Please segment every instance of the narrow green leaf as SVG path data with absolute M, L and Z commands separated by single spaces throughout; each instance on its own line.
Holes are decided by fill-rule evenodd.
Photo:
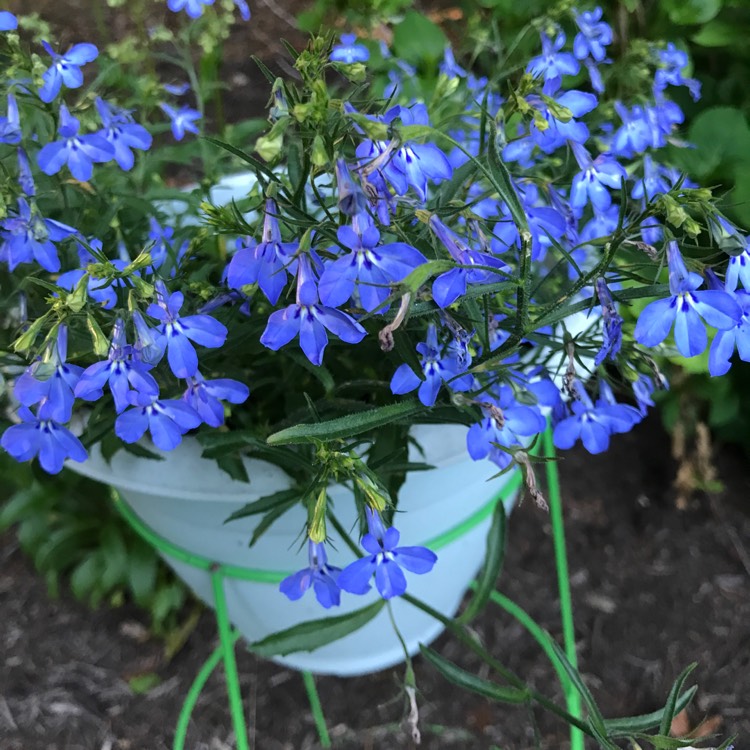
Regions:
M 284 503 L 280 503 L 265 514 L 258 525 L 255 529 L 248 545 L 251 548 L 273 524 L 277 520 L 295 504 L 300 500 L 295 498 Z
M 459 623 L 466 624 L 482 611 L 494 589 L 503 564 L 507 538 L 507 521 L 503 501 L 498 501 L 492 518 L 492 522 L 487 537 L 485 557 L 483 566 L 477 582 L 475 594 L 464 612 L 458 619 Z
M 291 628 L 275 633 L 249 645 L 250 650 L 263 657 L 280 656 L 303 651 L 311 651 L 333 642 L 361 628 L 378 614 L 385 604 L 384 600 L 380 600 L 368 606 L 347 615 L 326 618 L 304 622 Z
M 326 421 L 313 424 L 302 424 L 287 428 L 271 435 L 267 438 L 267 442 L 272 445 L 302 443 L 313 442 L 317 440 L 330 440 L 348 438 L 391 423 L 395 421 L 411 417 L 424 411 L 425 407 L 413 398 L 405 401 Z
M 647 742 L 657 750 L 677 750 L 680 748 L 694 748 L 695 739 L 681 739 L 662 734 L 654 735 L 636 733 L 635 738 L 640 739 Z
M 503 201 L 507 204 L 509 210 L 520 232 L 529 232 L 528 221 L 524 209 L 512 183 L 510 174 L 502 160 L 498 147 L 498 136 L 496 123 L 490 119 L 490 142 L 488 146 L 488 158 L 491 182 Z
M 620 737 L 628 737 L 640 732 L 646 732 L 659 726 L 664 714 L 665 708 L 651 713 L 638 716 L 614 719 L 605 719 L 605 724 L 607 735 L 613 738 Z M 693 686 L 682 694 L 676 702 L 676 714 L 688 706 L 697 691 L 697 686 Z
M 529 701 L 530 695 L 527 691 L 512 687 L 501 686 L 473 675 L 445 658 L 429 647 L 420 644 L 420 651 L 425 658 L 450 682 L 464 689 L 477 693 L 494 701 L 517 704 Z
M 219 456 L 215 459 L 218 467 L 231 477 L 233 480 L 250 484 L 250 479 L 244 464 L 240 456 L 229 454 Z
M 279 177 L 268 167 L 260 161 L 232 145 L 212 137 L 204 136 L 205 140 L 231 153 L 247 163 L 254 168 L 254 170 L 263 174 L 270 180 L 278 184 L 284 186 Z
M 255 501 L 247 504 L 233 513 L 225 519 L 225 523 L 252 515 L 263 513 L 275 508 L 281 504 L 285 505 L 293 501 L 300 499 L 302 494 L 300 490 L 296 489 L 284 490 L 264 496 Z
M 572 665 L 564 651 L 554 639 L 550 636 L 549 641 L 550 645 L 573 685 L 581 696 L 589 712 L 589 721 L 592 729 L 597 735 L 598 739 L 599 735 L 606 736 L 606 726 L 602 715 L 593 697 L 588 688 L 583 681 L 580 674 L 576 668 Z
M 668 735 L 670 731 L 671 725 L 674 717 L 677 712 L 677 701 L 686 680 L 693 671 L 697 667 L 697 663 L 693 663 L 686 667 L 683 671 L 676 679 L 669 693 L 662 718 L 659 727 L 659 735 Z

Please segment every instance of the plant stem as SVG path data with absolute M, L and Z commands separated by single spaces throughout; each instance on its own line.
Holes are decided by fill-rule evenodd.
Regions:
M 577 658 L 575 640 L 575 634 L 566 547 L 559 477 L 556 460 L 549 460 L 546 464 L 550 512 L 562 624 L 564 649 L 566 655 L 572 666 L 577 669 Z M 569 684 L 564 684 L 567 708 L 576 718 L 581 716 L 580 694 Z M 571 723 L 570 730 L 571 750 L 584 750 L 584 740 L 581 731 Z M 548 428 L 543 435 L 545 455 L 551 459 L 555 459 L 555 451 L 552 434 L 552 430 Z

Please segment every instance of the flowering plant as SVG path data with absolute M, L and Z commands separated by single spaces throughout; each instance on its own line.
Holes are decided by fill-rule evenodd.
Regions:
M 385 600 L 406 593 L 409 574 L 429 574 L 437 557 L 426 547 L 402 545 L 392 519 L 405 473 L 425 467 L 405 461 L 410 425 L 421 422 L 465 424 L 470 458 L 494 463 L 498 472 L 518 466 L 538 504 L 544 505 L 528 450 L 550 424 L 555 446 L 566 450 L 579 441 L 591 453 L 605 452 L 613 435 L 628 431 L 643 417 L 656 389 L 666 386 L 653 357 L 674 329 L 674 346 L 687 358 L 708 352 L 712 375 L 726 372 L 735 349 L 748 360 L 748 265 L 744 239 L 713 207 L 710 191 L 692 184 L 668 165 L 664 152 L 683 116 L 668 91 L 682 85 L 698 96 L 697 84 L 683 74 L 688 58 L 672 45 L 635 50 L 648 75 L 623 100 L 607 53 L 613 35 L 600 10 L 560 10 L 537 22 L 540 50 L 520 75 L 464 71 L 448 48 L 434 78 L 422 80 L 384 44 L 362 43 L 352 35 L 316 37 L 293 59 L 298 81 L 279 80 L 267 71 L 272 90 L 267 129 L 253 144 L 205 135 L 207 93 L 188 66 L 191 86 L 150 82 L 139 104 L 107 80 L 108 62 L 93 76 L 99 50 L 80 42 L 62 53 L 46 42 L 31 55 L 21 42 L 13 15 L 0 13 L 5 113 L 0 119 L 3 211 L 0 227 L 5 375 L 12 383 L 13 420 L 0 443 L 18 461 L 37 459 L 46 472 L 59 473 L 66 461 L 83 462 L 94 444 L 108 457 L 121 448 L 146 457 L 176 448 L 190 432 L 232 477 L 246 480 L 241 455 L 252 454 L 283 466 L 300 490 L 263 498 L 236 515 L 264 513 L 265 529 L 294 502 L 306 507 L 309 565 L 280 583 L 281 592 L 294 601 L 311 588 L 324 609 L 376 587 Z M 350 484 L 361 517 L 364 555 L 342 571 L 327 562 L 330 483 Z M 160 149 L 171 149 L 163 117 L 178 142 L 200 133 L 201 185 L 180 191 L 169 189 L 157 169 Z M 222 203 L 220 176 L 243 166 L 241 197 Z M 169 9 L 206 22 L 211 2 L 169 0 Z M 715 249 L 713 269 L 692 256 L 710 241 Z M 195 95 L 197 108 L 175 102 Z

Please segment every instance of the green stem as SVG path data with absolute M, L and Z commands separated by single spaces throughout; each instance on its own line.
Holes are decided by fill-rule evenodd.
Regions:
M 545 455 L 550 459 L 546 463 L 548 486 L 548 494 L 558 586 L 563 635 L 564 651 L 572 666 L 577 669 L 577 658 L 575 642 L 575 634 L 565 537 L 559 477 L 552 434 L 552 430 L 548 427 L 543 436 Z M 580 694 L 569 684 L 564 686 L 568 711 L 576 717 L 581 717 Z M 571 750 L 583 750 L 584 746 L 583 736 L 576 726 L 570 725 Z
M 320 700 L 315 683 L 313 675 L 307 671 L 303 671 L 302 674 L 312 713 L 321 743 L 322 748 L 331 748 L 331 742 L 325 721 Z

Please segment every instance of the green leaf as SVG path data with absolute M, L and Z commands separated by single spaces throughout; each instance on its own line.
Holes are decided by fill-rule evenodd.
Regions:
M 270 635 L 249 645 L 250 650 L 263 657 L 280 656 L 303 651 L 311 651 L 333 642 L 361 628 L 378 614 L 385 604 L 385 600 L 380 600 L 368 606 L 347 615 L 326 618 L 304 622 L 293 627 Z
M 279 518 L 300 500 L 297 495 L 295 498 L 279 504 L 265 514 L 258 525 L 255 529 L 247 546 L 252 547 L 271 526 Z
M 137 537 L 133 542 L 128 554 L 127 576 L 128 584 L 137 603 L 144 603 L 153 594 L 156 584 L 158 565 L 158 557 L 154 550 Z
M 400 58 L 417 65 L 421 62 L 434 62 L 441 58 L 448 43 L 446 36 L 438 26 L 420 13 L 413 11 L 408 11 L 401 22 L 394 27 L 393 45 L 396 55 Z
M 270 445 L 304 443 L 348 438 L 386 425 L 396 421 L 409 418 L 425 411 L 425 407 L 413 398 L 405 401 L 326 421 L 313 424 L 302 424 L 287 428 L 271 435 L 266 439 Z
M 27 514 L 34 511 L 34 507 L 44 503 L 45 497 L 43 488 L 36 484 L 29 488 L 23 489 L 14 493 L 8 501 L 4 504 L 0 510 L 0 531 L 3 531 L 13 524 L 23 520 Z
M 233 480 L 250 484 L 250 479 L 244 464 L 242 460 L 238 455 L 226 454 L 216 457 L 217 466 L 230 476 Z
M 662 0 L 663 7 L 667 12 L 671 21 L 676 24 L 683 25 L 694 25 L 706 23 L 715 17 L 721 9 L 722 5 L 722 0 Z
M 524 209 L 512 183 L 510 174 L 502 160 L 498 145 L 498 135 L 496 123 L 491 119 L 490 124 L 490 141 L 488 149 L 488 157 L 491 182 L 501 198 L 507 205 L 512 217 L 520 232 L 529 232 L 528 221 Z
M 205 136 L 203 139 L 231 153 L 252 166 L 256 173 L 260 172 L 270 180 L 282 186 L 283 184 L 277 175 L 268 167 L 260 161 L 256 159 L 252 156 L 233 146 L 220 140 Z
M 715 19 L 702 27 L 699 32 L 692 36 L 692 41 L 700 46 L 709 47 L 722 47 L 740 43 L 746 38 L 743 28 L 727 22 Z
M 461 688 L 477 693 L 494 701 L 517 704 L 527 702 L 530 698 L 530 692 L 513 687 L 501 686 L 473 675 L 445 658 L 429 647 L 420 644 L 421 653 L 447 680 Z
M 132 677 L 128 680 L 128 684 L 131 690 L 134 694 L 142 694 L 146 693 L 161 683 L 161 677 L 156 673 L 151 672 L 147 673 L 141 674 Z
M 286 505 L 301 498 L 301 491 L 297 489 L 288 489 L 264 496 L 257 500 L 247 504 L 233 513 L 225 519 L 224 523 L 257 514 L 264 513 L 280 505 Z
M 483 566 L 477 581 L 475 594 L 464 612 L 458 619 L 459 623 L 466 624 L 482 611 L 493 592 L 503 564 L 507 538 L 507 521 L 503 501 L 498 501 L 493 514 L 491 526 L 487 536 L 485 556 Z
M 664 716 L 665 708 L 649 714 L 631 717 L 614 719 L 605 719 L 606 734 L 612 738 L 621 737 L 628 737 L 640 732 L 646 732 L 659 726 Z M 675 705 L 676 713 L 678 713 L 688 706 L 697 691 L 697 686 L 693 686 L 680 696 Z
M 668 735 L 670 731 L 671 725 L 674 717 L 677 712 L 677 702 L 683 686 L 687 678 L 694 670 L 697 666 L 697 663 L 693 663 L 686 667 L 683 671 L 676 679 L 669 693 L 662 718 L 659 727 L 659 735 Z
M 101 566 L 101 560 L 98 555 L 94 554 L 85 558 L 75 569 L 71 575 L 70 581 L 71 589 L 75 597 L 80 600 L 85 600 L 92 594 L 99 581 Z

